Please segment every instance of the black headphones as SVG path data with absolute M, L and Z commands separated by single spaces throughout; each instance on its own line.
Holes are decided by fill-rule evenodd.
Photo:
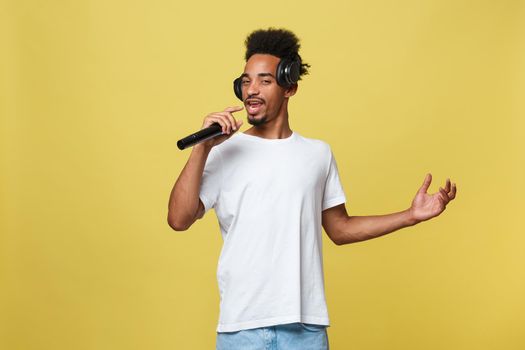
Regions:
M 285 88 L 288 88 L 293 85 L 299 80 L 301 67 L 301 58 L 297 55 L 295 59 L 291 59 L 285 58 L 281 59 L 277 67 L 276 75 L 277 84 Z M 242 101 L 242 77 L 234 79 L 233 86 L 235 95 Z

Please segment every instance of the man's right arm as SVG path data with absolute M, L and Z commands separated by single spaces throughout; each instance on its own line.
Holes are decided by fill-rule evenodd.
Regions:
M 204 207 L 199 198 L 199 193 L 204 167 L 211 148 L 201 144 L 197 144 L 193 148 L 187 162 L 175 184 L 171 192 L 168 207 L 168 225 L 177 231 L 183 231 L 188 229 L 196 220 L 201 218 L 204 214 Z
M 218 123 L 222 126 L 223 135 L 218 136 L 195 145 L 194 145 L 189 158 L 174 186 L 171 192 L 168 205 L 168 216 L 167 220 L 170 227 L 177 231 L 182 231 L 186 230 L 198 219 L 202 218 L 205 212 L 204 206 L 199 197 L 204 168 L 209 154 L 212 148 L 230 138 L 239 128 L 242 124 L 242 120 L 236 121 L 232 114 L 243 109 L 240 105 L 236 107 L 228 107 L 223 111 L 209 114 L 204 120 L 202 128 L 205 128 L 214 123 Z

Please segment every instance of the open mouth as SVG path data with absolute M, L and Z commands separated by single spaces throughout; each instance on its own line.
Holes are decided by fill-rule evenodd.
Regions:
M 246 107 L 249 113 L 252 114 L 257 114 L 260 110 L 262 108 L 263 102 L 262 100 L 254 99 L 248 99 L 250 100 L 246 100 Z

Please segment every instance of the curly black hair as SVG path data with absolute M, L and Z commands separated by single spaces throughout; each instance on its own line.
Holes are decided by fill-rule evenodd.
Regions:
M 245 41 L 246 50 L 245 57 L 246 62 L 254 54 L 270 54 L 280 58 L 297 59 L 301 60 L 301 67 L 299 81 L 301 76 L 309 74 L 308 68 L 311 66 L 306 63 L 302 62 L 301 58 L 298 52 L 300 47 L 299 40 L 297 36 L 292 32 L 286 29 L 267 28 L 269 29 L 259 29 L 254 31 L 248 35 Z

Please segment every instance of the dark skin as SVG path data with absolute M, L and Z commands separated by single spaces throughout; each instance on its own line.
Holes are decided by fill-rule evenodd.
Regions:
M 444 211 L 449 202 L 455 199 L 457 191 L 456 184 L 447 179 L 445 187 L 432 194 L 427 193 L 432 180 L 431 174 L 427 174 L 423 183 L 415 195 L 409 208 L 399 212 L 384 215 L 364 216 L 348 216 L 344 203 L 322 211 L 322 225 L 331 240 L 338 245 L 357 242 L 375 238 L 438 216 Z M 278 85 L 275 78 L 276 69 L 280 59 L 276 56 L 265 54 L 254 54 L 247 62 L 243 73 L 242 88 L 244 106 L 247 112 L 247 121 L 253 126 L 243 133 L 250 135 L 270 139 L 288 138 L 292 133 L 289 125 L 288 110 L 289 98 L 295 94 L 298 88 L 297 83 L 289 88 L 284 88 Z M 168 221 L 174 230 L 185 230 L 204 215 L 204 207 L 199 198 L 199 186 L 205 161 L 211 148 L 225 141 L 237 131 L 243 122 L 234 118 L 233 113 L 240 111 L 244 107 L 228 107 L 224 111 L 212 113 L 205 117 L 202 128 L 207 127 L 216 122 L 222 126 L 224 135 L 203 142 L 194 146 L 190 158 L 173 189 L 170 197 Z
M 277 67 L 280 61 L 278 57 L 266 54 L 254 54 L 249 59 L 246 64 L 242 78 L 242 86 L 243 98 L 247 114 L 248 122 L 254 126 L 244 132 L 247 134 L 269 139 L 284 138 L 288 137 L 293 133 L 289 126 L 288 115 L 288 106 L 289 98 L 295 94 L 297 90 L 297 84 L 286 89 L 278 85 L 275 76 Z M 261 102 L 260 106 L 255 109 L 251 108 L 252 102 Z
M 456 184 L 447 179 L 445 188 L 440 187 L 438 192 L 431 194 L 427 193 L 429 187 L 432 180 L 431 173 L 427 174 L 423 183 L 417 192 L 409 208 L 402 211 L 390 214 L 374 216 L 348 216 L 345 205 L 343 204 L 327 209 L 322 212 L 322 224 L 325 230 L 334 243 L 341 245 L 362 241 L 382 236 L 408 226 L 412 226 L 416 224 L 438 216 L 444 211 L 448 203 L 456 197 L 457 189 Z

